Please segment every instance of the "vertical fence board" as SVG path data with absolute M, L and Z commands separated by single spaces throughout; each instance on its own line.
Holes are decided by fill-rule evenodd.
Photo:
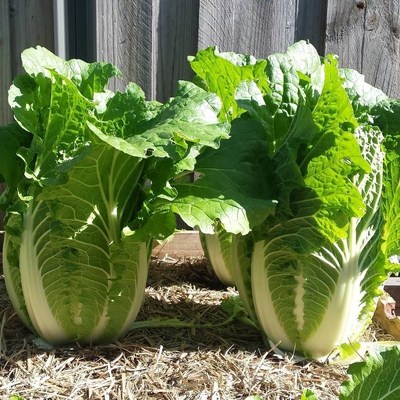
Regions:
M 308 39 L 317 47 L 319 51 L 323 51 L 325 22 L 326 16 L 326 0 L 315 2 L 311 0 L 289 0 L 285 1 L 277 0 L 253 0 L 244 2 L 240 0 L 225 0 L 221 1 L 207 0 L 201 0 L 199 15 L 199 49 L 214 45 L 218 45 L 222 51 L 231 51 L 253 55 L 262 59 L 272 53 L 285 51 L 288 46 L 301 39 Z
M 187 59 L 187 55 L 197 52 L 198 16 L 199 0 L 180 2 L 173 0 L 142 0 L 133 2 L 125 0 L 120 0 L 114 3 L 108 2 L 98 2 L 97 9 L 97 57 L 99 61 L 106 61 L 115 64 L 123 74 L 123 79 L 114 81 L 110 89 L 122 91 L 129 81 L 134 81 L 142 87 L 148 98 L 165 101 L 175 92 L 177 81 L 181 79 L 190 79 L 192 75 Z
M 165 102 L 176 90 L 178 80 L 192 80 L 193 74 L 187 59 L 187 55 L 194 55 L 197 51 L 198 38 L 199 12 L 199 0 L 195 0 L 179 2 L 175 0 L 159 0 L 159 7 L 157 7 L 155 34 L 155 47 L 154 51 L 156 74 L 155 73 L 156 86 L 155 98 L 160 101 Z
M 235 51 L 232 47 L 234 42 L 234 2 L 223 0 L 216 2 L 209 0 L 200 0 L 199 15 L 199 50 L 216 44 L 222 51 Z
M 326 52 L 339 54 L 340 66 L 355 69 L 365 75 L 367 82 L 381 89 L 388 95 L 392 97 L 400 97 L 399 74 L 400 16 L 400 0 L 363 0 L 359 1 L 337 0 L 328 2 L 326 46 Z
M 153 84 L 153 42 L 152 38 L 153 34 L 153 0 L 138 0 L 134 1 L 126 0 L 118 0 L 110 2 L 102 1 L 97 2 L 97 60 L 113 63 L 120 69 L 123 75 L 122 80 L 118 79 L 111 83 L 110 89 L 123 91 L 126 85 L 130 81 L 134 81 L 142 87 L 148 97 L 153 98 L 154 93 Z
M 21 52 L 28 47 L 39 45 L 43 46 L 54 52 L 54 35 L 53 12 L 53 0 L 37 0 L 33 1 L 25 0 L 10 0 L 10 19 L 11 41 L 11 58 L 12 72 L 13 76 L 23 73 L 20 56 Z
M 239 53 L 251 54 L 257 57 L 265 57 L 273 51 L 283 51 L 286 45 L 292 40 L 294 25 L 287 25 L 286 21 L 294 21 L 294 15 L 293 0 L 289 0 L 284 2 L 272 0 L 271 1 L 253 0 L 243 2 L 239 0 L 224 0 L 220 1 L 206 0 L 201 0 L 199 14 L 199 49 L 215 45 L 219 46 L 221 51 L 232 51 Z
M 317 1 L 313 0 L 298 0 L 296 4 L 295 29 L 294 42 L 301 40 L 309 40 L 322 56 L 325 52 L 325 36 L 326 28 L 327 6 L 327 0 L 321 0 Z
M 9 6 L 8 1 L 2 1 L 0 4 L 0 66 L 1 64 L 0 73 L 0 126 L 12 121 L 12 113 L 7 100 L 8 94 L 8 90 L 11 84 L 12 80 L 11 60 L 10 43 L 11 38 L 10 37 L 9 10 Z

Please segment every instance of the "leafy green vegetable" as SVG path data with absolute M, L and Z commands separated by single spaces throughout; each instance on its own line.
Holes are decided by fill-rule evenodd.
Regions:
M 218 121 L 220 102 L 217 96 L 204 90 L 189 82 L 180 82 L 176 96 L 165 105 L 145 100 L 143 91 L 134 83 L 129 84 L 124 93 L 113 93 L 104 87 L 110 78 L 121 74 L 115 66 L 103 63 L 88 64 L 79 60 L 64 61 L 42 47 L 23 51 L 22 60 L 27 74 L 16 77 L 9 93 L 9 101 L 17 122 L 0 129 L 0 179 L 7 181 L 8 189 L 0 197 L 0 207 L 6 211 L 3 262 L 6 284 L 12 302 L 23 322 L 40 336 L 55 345 L 73 341 L 84 343 L 109 341 L 124 334 L 132 325 L 143 300 L 152 240 L 165 238 L 175 231 L 175 218 L 171 206 L 178 193 L 171 183 L 174 179 L 191 171 L 197 155 L 206 147 L 217 148 L 221 139 L 229 138 L 229 125 Z M 207 214 L 213 219 L 217 212 L 210 207 Z M 246 216 L 243 212 L 242 226 L 246 224 Z
M 285 54 L 273 54 L 265 60 L 258 60 L 256 65 L 265 65 L 265 72 L 251 75 L 240 71 L 249 67 L 236 61 L 252 58 L 240 55 L 227 57 L 210 50 L 195 58 L 194 70 L 202 79 L 200 86 L 218 95 L 225 109 L 234 109 L 232 126 L 240 120 L 247 124 L 256 122 L 262 127 L 264 146 L 258 150 L 266 157 L 256 174 L 267 177 L 252 184 L 247 197 L 274 201 L 275 207 L 258 222 L 254 221 L 247 235 L 238 234 L 222 221 L 222 228 L 232 233 L 232 260 L 234 280 L 248 314 L 263 330 L 273 346 L 311 358 L 324 359 L 330 356 L 340 344 L 359 338 L 372 316 L 382 283 L 390 272 L 399 268 L 388 260 L 400 252 L 399 195 L 399 103 L 366 83 L 360 74 L 350 69 L 340 70 L 335 56 L 320 57 L 312 45 L 302 41 L 290 47 Z M 231 86 L 216 87 L 215 83 L 228 81 L 231 73 Z M 229 118 L 226 113 L 218 115 L 221 122 Z M 229 176 L 230 186 L 235 181 L 234 176 Z M 236 100 L 236 109 L 232 105 L 232 98 Z M 222 178 L 219 189 L 224 190 Z M 209 149 L 208 154 L 220 151 Z M 216 66 L 225 65 L 221 71 Z

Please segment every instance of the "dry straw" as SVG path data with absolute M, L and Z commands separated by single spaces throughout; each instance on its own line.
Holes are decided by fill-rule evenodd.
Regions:
M 176 261 L 152 259 L 145 302 L 138 318 L 140 322 L 152 318 L 177 318 L 190 324 L 186 327 L 142 328 L 133 330 L 123 338 L 110 345 L 83 348 L 76 346 L 53 349 L 38 347 L 36 339 L 21 323 L 10 305 L 5 288 L 4 279 L 0 279 L 0 398 L 6 399 L 15 394 L 28 399 L 194 399 L 243 399 L 251 395 L 277 400 L 299 399 L 304 388 L 313 389 L 321 400 L 337 399 L 341 382 L 345 379 L 345 367 L 323 365 L 315 362 L 299 362 L 279 357 L 266 350 L 259 332 L 247 325 L 236 323 L 224 324 L 228 316 L 220 309 L 221 299 L 237 294 L 233 288 L 226 288 L 220 285 L 203 258 Z M 377 335 L 376 328 L 371 328 L 370 334 Z

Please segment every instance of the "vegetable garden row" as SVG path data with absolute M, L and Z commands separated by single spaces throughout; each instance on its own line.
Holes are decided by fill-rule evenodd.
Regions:
M 61 59 L 42 47 L 26 49 L 21 56 L 26 74 L 15 78 L 8 95 L 16 122 L 0 128 L 0 181 L 7 182 L 7 189 L 0 197 L 0 208 L 6 212 L 3 266 L 8 295 L 21 320 L 31 331 L 53 345 L 108 343 L 128 333 L 143 303 L 151 250 L 155 241 L 164 240 L 175 233 L 177 214 L 188 225 L 199 230 L 206 254 L 221 281 L 235 285 L 241 297 L 233 298 L 233 310 L 242 309 L 276 352 L 291 353 L 294 357 L 333 362 L 349 360 L 360 352 L 359 339 L 370 322 L 383 284 L 390 273 L 399 272 L 399 265 L 389 261 L 399 253 L 400 102 L 366 83 L 358 71 L 339 68 L 335 55 L 320 56 L 312 45 L 302 40 L 287 49 L 285 54 L 274 54 L 265 59 L 231 53 L 221 53 L 216 46 L 200 51 L 188 60 L 196 76 L 192 82 L 181 81 L 174 97 L 164 104 L 146 100 L 142 89 L 131 82 L 123 93 L 107 90 L 108 79 L 121 75 L 114 65 Z M 383 359 L 396 360 L 400 349 L 393 343 L 389 349 L 372 350 L 368 365 Z M 366 390 L 353 382 L 343 389 L 343 399 Z M 390 388 L 393 400 L 400 395 L 398 382 Z M 398 368 L 385 376 L 395 383 Z M 305 391 L 303 398 L 313 398 L 313 394 Z M 193 182 L 190 178 L 193 173 L 200 177 Z

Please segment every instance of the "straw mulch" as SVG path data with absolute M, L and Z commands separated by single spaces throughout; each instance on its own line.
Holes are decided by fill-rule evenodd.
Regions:
M 6 399 L 15 394 L 28 399 L 209 399 L 242 399 L 255 394 L 263 399 L 300 399 L 304 387 L 314 390 L 321 400 L 337 399 L 341 382 L 345 379 L 345 367 L 323 365 L 313 362 L 300 362 L 279 357 L 266 350 L 259 332 L 247 325 L 236 323 L 223 324 L 227 317 L 220 307 L 222 298 L 236 294 L 233 288 L 226 288 L 219 283 L 204 259 L 176 260 L 162 260 L 153 259 L 151 263 L 145 302 L 137 320 L 144 320 L 151 318 L 174 318 L 195 324 L 190 327 L 141 328 L 133 330 L 123 338 L 109 345 L 83 348 L 76 346 L 53 349 L 45 349 L 21 323 L 10 305 L 2 276 L 0 282 L 0 398 Z

